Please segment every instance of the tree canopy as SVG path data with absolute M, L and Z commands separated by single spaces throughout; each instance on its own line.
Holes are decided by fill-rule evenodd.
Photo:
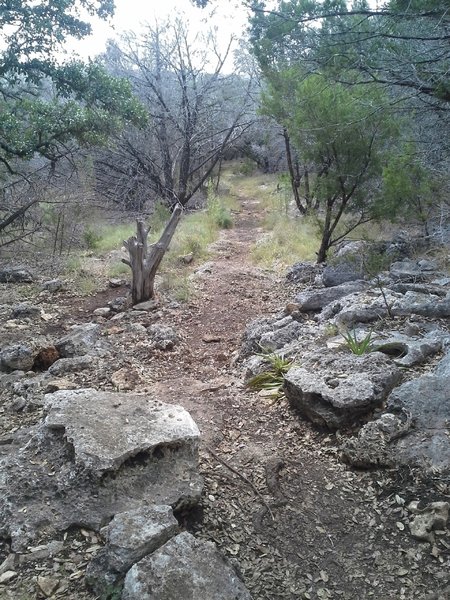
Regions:
M 130 84 L 126 80 L 114 78 L 97 62 L 84 63 L 77 60 L 62 61 L 62 44 L 68 37 L 83 38 L 91 32 L 87 18 L 92 14 L 105 19 L 113 13 L 113 0 L 53 0 L 5 0 L 0 7 L 0 30 L 4 41 L 0 54 L 0 179 L 3 193 L 0 197 L 0 235 L 17 219 L 22 217 L 37 200 L 29 199 L 13 201 L 10 194 L 5 194 L 5 187 L 24 179 L 29 180 L 32 159 L 39 157 L 50 164 L 69 154 L 75 145 L 103 144 L 109 135 L 127 123 L 143 124 L 146 120 L 146 112 L 138 100 L 133 97 Z M 42 162 L 36 166 L 42 169 Z

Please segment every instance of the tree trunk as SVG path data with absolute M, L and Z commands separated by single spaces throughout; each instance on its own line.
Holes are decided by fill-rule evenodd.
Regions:
M 295 202 L 301 214 L 304 215 L 306 211 L 301 201 L 299 191 L 299 181 L 295 173 L 291 150 L 290 141 L 289 135 L 285 127 L 283 131 L 283 136 L 285 141 L 286 155 L 293 194 L 294 196 Z
M 317 256 L 317 265 L 326 262 L 327 253 L 330 247 L 331 237 L 332 233 L 331 228 L 331 213 L 333 200 L 328 200 L 322 234 L 321 243 Z
M 133 305 L 149 300 L 154 298 L 155 293 L 154 288 L 154 282 L 157 271 L 164 256 L 169 246 L 182 214 L 182 206 L 177 204 L 158 242 L 149 247 L 147 241 L 149 230 L 145 228 L 143 221 L 137 221 L 137 231 L 136 235 L 129 238 L 124 244 L 129 254 L 129 260 L 123 259 L 123 262 L 132 268 L 132 301 Z

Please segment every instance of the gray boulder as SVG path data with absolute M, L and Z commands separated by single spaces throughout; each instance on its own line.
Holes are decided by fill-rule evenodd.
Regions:
M 290 316 L 287 316 L 272 323 L 272 330 L 261 335 L 259 342 L 260 349 L 272 351 L 279 349 L 292 342 L 300 336 L 302 331 L 302 325 Z
M 41 316 L 41 308 L 38 306 L 31 305 L 27 303 L 21 303 L 12 307 L 12 318 L 16 319 L 23 318 Z
M 180 531 L 170 506 L 149 506 L 143 505 L 135 509 L 116 515 L 102 533 L 106 539 L 106 544 L 89 564 L 86 573 L 86 583 L 99 595 L 105 595 L 112 586 L 116 586 L 132 565 L 159 548 Z
M 218 551 L 213 543 L 199 540 L 188 533 L 182 533 L 171 540 L 154 553 L 148 556 L 132 567 L 126 576 L 123 593 L 121 600 L 251 600 L 251 596 L 232 568 Z
M 302 292 L 296 296 L 295 301 L 299 306 L 299 310 L 304 312 L 321 310 L 326 306 L 333 302 L 351 294 L 362 291 L 368 287 L 364 282 L 357 281 L 322 289 Z
M 3 348 L 0 352 L 0 371 L 9 372 L 16 370 L 26 371 L 30 371 L 33 367 L 37 351 L 30 346 L 23 344 L 18 344 L 16 345 L 10 346 Z
M 266 318 L 261 318 L 251 322 L 246 329 L 243 336 L 239 358 L 244 359 L 252 354 L 261 352 L 260 341 L 262 335 L 271 332 L 272 328 L 271 324 L 273 320 Z
M 100 328 L 99 324 L 89 323 L 88 324 L 75 327 L 72 332 L 62 338 L 55 343 L 56 348 L 62 358 L 70 358 L 90 354 L 95 348 L 100 336 Z
M 416 283 L 426 281 L 430 281 L 436 277 L 437 272 L 436 265 L 430 261 L 424 260 L 417 261 L 406 259 L 405 260 L 392 263 L 390 270 L 390 275 L 392 279 L 404 282 L 409 282 Z
M 345 283 L 365 279 L 365 274 L 363 266 L 360 261 L 359 263 L 355 261 L 344 261 L 337 264 L 326 266 L 323 271 L 322 276 L 322 282 L 325 287 L 331 287 L 338 286 Z
M 443 357 L 439 362 L 435 370 L 435 375 L 441 377 L 450 377 L 450 350 L 447 350 L 446 354 Z
M 34 277 L 28 269 L 21 267 L 2 267 L 0 270 L 0 283 L 30 283 L 34 281 Z
M 435 468 L 446 472 L 450 472 L 450 439 L 448 433 L 448 424 L 450 420 L 450 378 L 436 375 L 428 375 L 405 383 L 393 391 L 390 395 L 386 406 L 386 410 L 395 414 L 403 412 L 410 415 L 414 425 L 407 434 L 396 441 L 394 450 L 397 463 L 421 466 L 425 468 Z
M 97 361 L 92 356 L 87 355 L 83 356 L 79 356 L 72 358 L 62 358 L 56 361 L 49 367 L 48 372 L 54 376 L 59 377 L 68 373 L 74 373 L 96 367 Z
M 199 430 L 189 414 L 179 406 L 165 404 L 153 398 L 133 394 L 101 392 L 89 389 L 59 391 L 45 396 L 46 420 L 23 433 L 19 430 L 6 455 L 0 458 L 0 533 L 11 538 L 14 552 L 25 547 L 40 534 L 42 528 L 49 534 L 63 531 L 72 526 L 83 523 L 85 527 L 97 530 L 106 525 L 114 515 L 140 507 L 150 499 L 155 504 L 168 505 L 178 509 L 195 505 L 200 500 L 202 480 L 198 473 L 198 450 Z M 36 460 L 36 456 L 44 456 L 45 460 Z
M 285 376 L 284 391 L 292 406 L 315 424 L 335 429 L 355 422 L 362 416 L 371 412 L 375 407 L 380 406 L 394 386 L 398 384 L 401 378 L 400 370 L 385 356 L 379 353 L 372 353 L 360 356 L 342 352 L 330 352 L 300 360 L 302 367 L 292 367 Z
M 300 283 L 312 285 L 317 277 L 322 271 L 322 267 L 323 266 L 307 262 L 300 262 L 293 265 L 288 271 L 286 275 L 286 281 L 293 283 Z
M 378 419 L 365 425 L 356 436 L 345 441 L 343 447 L 343 457 L 351 464 L 358 467 L 389 466 L 406 465 L 450 473 L 450 440 L 448 434 L 448 424 L 450 420 L 450 377 L 441 377 L 434 375 L 428 375 L 405 383 L 391 392 L 386 405 L 387 412 Z

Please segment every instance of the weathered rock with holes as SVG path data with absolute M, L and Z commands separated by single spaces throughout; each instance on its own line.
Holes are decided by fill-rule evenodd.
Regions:
M 374 350 L 381 352 L 392 357 L 396 364 L 408 367 L 422 364 L 429 358 L 435 355 L 442 350 L 444 339 L 450 339 L 450 335 L 436 330 L 416 339 L 397 333 L 382 341 L 374 344 Z
M 179 342 L 179 336 L 172 327 L 158 324 L 153 324 L 147 330 L 152 342 L 152 346 L 157 349 L 164 350 L 169 350 L 173 349 L 175 345 Z
M 213 543 L 199 540 L 188 533 L 182 533 L 168 542 L 158 550 L 133 566 L 126 576 L 122 598 L 124 600 L 251 600 L 251 596 L 232 568 L 218 551 Z
M 448 433 L 448 424 L 450 420 L 450 377 L 435 375 L 427 375 L 407 382 L 394 390 L 390 395 L 385 409 L 395 414 L 401 412 L 409 414 L 413 420 L 414 426 L 407 434 L 396 441 L 394 450 L 397 463 L 419 466 L 425 468 L 434 468 L 450 473 L 450 439 Z
M 261 335 L 259 342 L 260 348 L 265 351 L 273 351 L 283 347 L 297 339 L 301 335 L 302 329 L 302 325 L 290 316 L 285 317 L 272 323 L 272 330 Z
M 352 424 L 364 415 L 368 414 L 385 400 L 392 389 L 401 379 L 401 371 L 386 357 L 378 352 L 359 356 L 344 352 L 327 352 L 299 359 L 301 367 L 292 367 L 285 376 L 284 391 L 291 404 L 304 416 L 316 424 L 335 429 L 348 424 Z
M 16 370 L 29 371 L 33 368 L 34 360 L 38 351 L 31 346 L 23 344 L 17 344 L 3 348 L 0 352 L 0 371 L 9 372 Z
M 47 533 L 62 531 L 75 524 L 83 523 L 86 527 L 97 530 L 107 524 L 113 515 L 136 508 L 149 499 L 156 504 L 166 504 L 176 508 L 195 505 L 199 500 L 203 483 L 197 469 L 199 431 L 189 414 L 179 406 L 165 404 L 155 399 L 139 395 L 103 392 L 87 389 L 72 391 L 61 391 L 45 396 L 47 417 L 44 422 L 25 432 L 18 431 L 7 455 L 0 460 L 0 534 L 11 537 L 14 550 L 22 549 L 44 528 Z
M 100 328 L 99 324 L 89 323 L 88 324 L 75 327 L 72 332 L 62 338 L 55 343 L 55 346 L 62 358 L 72 358 L 78 356 L 83 356 L 92 353 L 96 348 L 100 334 Z
M 302 292 L 296 296 L 295 301 L 299 306 L 299 310 L 304 312 L 321 310 L 326 306 L 333 302 L 351 294 L 362 291 L 368 287 L 363 281 L 358 281 L 356 282 L 351 282 L 327 288 L 314 290 L 310 291 Z
M 0 270 L 0 283 L 30 283 L 34 281 L 34 277 L 31 272 L 27 269 L 23 267 L 2 267 Z
M 118 583 L 120 580 L 133 565 L 162 546 L 170 539 L 179 532 L 179 527 L 170 506 L 142 505 L 133 510 L 118 514 L 114 517 L 107 527 L 101 531 L 106 540 L 105 545 L 89 564 L 86 573 L 86 582 L 95 592 L 101 596 Z

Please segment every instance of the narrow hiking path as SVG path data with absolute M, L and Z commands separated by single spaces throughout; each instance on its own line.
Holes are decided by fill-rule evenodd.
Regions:
M 197 290 L 195 302 L 171 315 L 171 323 L 182 336 L 183 348 L 177 355 L 161 357 L 155 365 L 157 373 L 152 389 L 162 400 L 181 404 L 191 412 L 201 431 L 201 468 L 205 481 L 204 501 L 196 520 L 185 524 L 206 539 L 215 541 L 237 568 L 255 600 L 298 599 L 357 599 L 374 598 L 381 600 L 428 598 L 437 585 L 436 577 L 446 578 L 445 570 L 440 570 L 438 558 L 434 558 L 401 529 L 404 510 L 398 500 L 403 488 L 402 474 L 351 472 L 340 460 L 335 436 L 315 429 L 296 415 L 284 399 L 278 401 L 244 388 L 240 366 L 235 361 L 245 327 L 251 320 L 281 309 L 290 295 L 279 278 L 256 267 L 251 261 L 250 248 L 263 235 L 261 206 L 255 198 L 246 197 L 237 184 L 234 190 L 241 207 L 237 212 L 233 229 L 222 232 L 220 240 L 213 245 L 211 259 L 197 270 L 195 277 Z
M 353 472 L 339 460 L 339 445 L 335 435 L 312 427 L 292 410 L 284 398 L 276 399 L 244 387 L 242 367 L 236 360 L 245 326 L 252 320 L 281 310 L 293 293 L 278 276 L 255 266 L 251 259 L 251 247 L 265 234 L 262 227 L 263 209 L 256 194 L 248 195 L 245 178 L 237 177 L 230 184 L 240 207 L 235 212 L 234 228 L 223 231 L 211 248 L 209 262 L 192 266 L 191 282 L 196 291 L 186 304 L 162 303 L 158 310 L 147 312 L 129 310 L 106 319 L 92 314 L 95 308 L 104 306 L 108 300 L 124 294 L 124 289 L 103 289 L 91 297 L 55 296 L 45 307 L 52 319 L 19 330 L 25 339 L 33 333 L 53 340 L 70 330 L 71 325 L 97 321 L 108 349 L 100 367 L 67 374 L 70 385 L 106 390 L 120 389 L 114 374 L 125 373 L 126 390 L 181 405 L 191 412 L 201 431 L 200 468 L 206 484 L 202 504 L 194 515 L 186 515 L 185 526 L 202 538 L 214 541 L 239 571 L 254 600 L 362 600 L 369 598 L 380 600 L 446 599 L 432 593 L 448 584 L 448 556 L 410 538 L 404 505 L 426 496 L 426 488 L 413 487 L 408 473 L 387 471 Z M 81 581 L 89 556 L 88 539 L 75 532 L 68 559 Z M 180 339 L 171 351 L 154 350 L 147 329 L 153 324 L 173 328 Z M 4 413 L 5 431 L 36 422 L 42 414 L 38 411 L 27 413 Z M 64 597 L 68 600 L 93 600 L 94 596 L 74 579 Z M 20 581 L 30 584 L 40 571 L 30 566 Z

